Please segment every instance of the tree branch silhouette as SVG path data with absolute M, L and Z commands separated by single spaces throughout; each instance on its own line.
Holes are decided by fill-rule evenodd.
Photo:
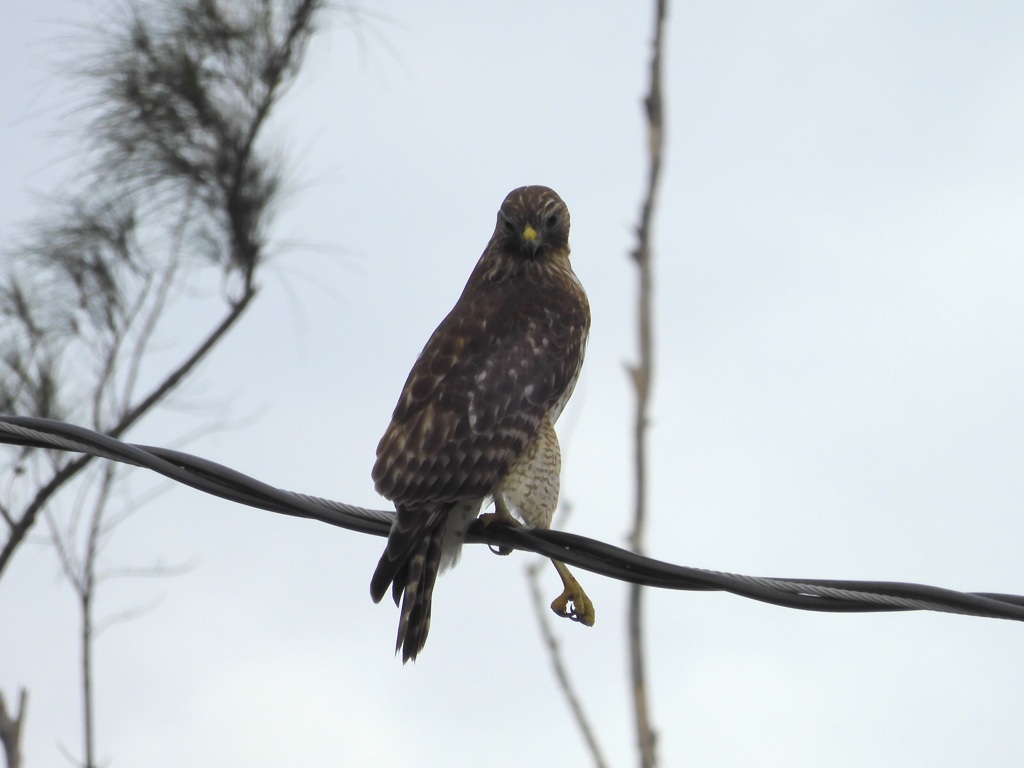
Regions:
M 630 548 L 637 553 L 643 553 L 647 518 L 647 434 L 652 380 L 654 375 L 653 326 L 653 308 L 652 231 L 662 164 L 662 153 L 664 141 L 662 75 L 663 45 L 667 0 L 655 0 L 654 26 L 649 73 L 649 90 L 644 102 L 648 133 L 648 171 L 645 194 L 636 231 L 637 244 L 632 254 L 638 273 L 638 336 L 639 360 L 630 370 L 636 397 L 634 424 L 634 455 L 635 489 L 633 527 L 629 539 Z M 654 768 L 656 764 L 656 737 L 651 721 L 643 639 L 643 587 L 634 584 L 629 587 L 628 606 L 628 642 L 637 745 L 642 768 Z
M 91 51 L 77 51 L 71 67 L 79 102 L 73 114 L 83 118 L 83 169 L 33 226 L 24 242 L 10 249 L 0 283 L 0 412 L 86 421 L 97 430 L 119 438 L 159 405 L 203 362 L 239 323 L 257 295 L 256 275 L 267 257 L 266 239 L 282 180 L 275 156 L 263 148 L 268 120 L 295 75 L 325 0 L 177 0 L 139 3 L 97 25 Z M 103 516 L 116 476 L 106 464 L 91 472 L 91 456 L 70 457 L 26 448 L 7 467 L 14 500 L 2 506 L 7 537 L 0 548 L 0 579 L 42 514 L 47 517 L 59 561 L 78 598 L 81 620 L 84 766 L 96 765 L 91 659 L 95 635 L 93 610 L 101 545 L 112 529 Z M 213 291 L 227 279 L 240 286 L 224 295 L 225 311 L 194 339 L 192 349 L 164 371 L 154 370 L 149 353 L 158 328 L 169 328 L 170 312 L 195 286 L 197 272 Z M 76 483 L 83 499 L 91 481 L 96 483 L 92 504 L 77 506 L 66 525 L 58 525 L 53 505 L 60 492 Z M 141 392 L 140 381 L 157 381 Z

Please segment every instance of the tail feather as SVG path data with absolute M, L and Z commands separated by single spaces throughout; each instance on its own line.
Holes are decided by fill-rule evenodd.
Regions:
M 396 605 L 401 604 L 400 618 L 396 650 L 402 649 L 404 662 L 414 660 L 425 644 L 430 622 L 432 593 L 440 567 L 446 524 L 446 509 L 416 510 L 400 507 L 389 535 L 388 542 L 371 580 L 371 597 L 379 603 L 390 586 Z
M 433 589 L 439 572 L 444 534 L 444 524 L 433 528 L 421 547 L 417 548 L 410 559 L 406 573 L 396 645 L 396 654 L 401 648 L 404 663 L 415 659 L 424 646 L 430 627 Z M 396 598 L 399 591 L 396 584 Z
M 429 510 L 415 509 L 399 506 L 389 534 L 387 544 L 371 579 L 371 597 L 375 603 L 379 603 L 393 583 L 397 586 L 404 581 L 402 574 L 406 569 L 414 551 L 427 536 L 429 531 L 443 521 L 445 509 L 439 508 Z M 398 594 L 394 598 L 398 604 Z

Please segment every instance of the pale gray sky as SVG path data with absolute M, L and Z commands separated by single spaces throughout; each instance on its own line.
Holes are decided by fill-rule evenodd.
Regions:
M 657 370 L 652 435 L 650 554 L 684 564 L 757 575 L 908 580 L 959 589 L 1024 593 L 1024 63 L 1024 7 L 1010 2 L 719 2 L 674 4 L 666 39 L 668 147 L 656 238 Z M 644 170 L 642 115 L 650 21 L 648 3 L 372 3 L 371 33 L 337 13 L 320 36 L 274 130 L 294 181 L 275 236 L 279 249 L 252 314 L 176 401 L 189 407 L 148 419 L 131 438 L 163 445 L 226 413 L 239 425 L 191 443 L 187 449 L 279 486 L 371 506 L 382 506 L 368 477 L 374 449 L 417 351 L 458 295 L 492 228 L 497 205 L 512 187 L 535 182 L 556 188 L 571 209 L 574 264 L 590 295 L 595 320 L 584 375 L 562 422 L 563 496 L 575 505 L 570 530 L 620 544 L 629 526 L 631 396 L 622 366 L 634 357 L 634 274 L 628 255 Z M 477 546 L 437 586 L 431 637 L 419 664 L 404 667 L 392 654 L 397 615 L 391 603 L 372 605 L 367 586 L 383 540 L 247 509 L 176 488 L 122 526 L 107 553 L 111 564 L 195 561 L 190 573 L 167 581 L 116 582 L 100 594 L 101 614 L 164 598 L 156 611 L 104 633 L 96 652 L 99 753 L 121 765 L 586 766 L 587 762 L 542 650 L 523 575 L 529 556 L 496 557 Z M 653 711 L 664 766 L 1016 765 L 1024 761 L 1018 721 L 1024 687 L 1023 626 L 1008 622 L 934 614 L 820 615 L 767 606 L 728 595 L 650 592 L 646 608 Z M 89 15 L 82 2 L 6 0 L 0 32 L 0 240 L 7 241 L 61 172 L 61 84 L 51 64 L 71 19 Z M 41 545 L 23 548 L 0 586 L 0 690 L 32 690 L 25 747 L 31 766 L 63 765 L 57 743 L 78 751 L 76 616 L 52 552 Z M 555 630 L 613 765 L 634 762 L 625 655 L 624 585 L 582 573 L 599 615 L 593 630 L 560 621 Z M 165 335 L 169 355 L 201 328 L 191 307 Z

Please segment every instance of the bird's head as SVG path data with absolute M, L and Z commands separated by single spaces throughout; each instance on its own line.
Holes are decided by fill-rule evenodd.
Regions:
M 518 258 L 534 261 L 541 261 L 554 257 L 568 255 L 569 213 L 565 203 L 552 189 L 542 186 L 525 186 L 514 190 L 507 195 L 499 210 L 492 244 L 497 245 L 503 252 Z

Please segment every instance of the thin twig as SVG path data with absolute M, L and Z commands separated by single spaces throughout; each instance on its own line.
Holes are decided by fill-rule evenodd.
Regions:
M 243 314 L 256 294 L 255 288 L 249 290 L 232 306 L 221 321 L 192 353 L 143 399 L 125 413 L 107 432 L 111 436 L 117 438 L 130 428 L 133 424 L 167 395 L 186 377 L 237 322 Z M 8 538 L 0 552 L 0 576 L 2 574 L 15 551 L 34 524 L 39 513 L 52 496 L 91 461 L 93 457 L 84 455 L 59 468 L 48 482 L 38 491 L 21 516 L 12 527 Z
M 559 687 L 590 753 L 596 768 L 607 768 L 607 764 L 595 734 L 565 666 L 559 644 L 551 628 L 549 617 L 550 611 L 546 604 L 539 585 L 539 572 L 544 561 L 537 561 L 527 567 L 526 571 L 535 615 Z
M 6 703 L 2 692 L 0 692 L 0 742 L 3 746 L 6 759 L 7 768 L 20 768 L 22 760 L 21 745 L 21 736 L 27 712 L 27 704 L 28 694 L 26 688 L 20 688 L 17 712 L 11 713 L 7 711 Z
M 78 594 L 81 613 L 80 640 L 82 688 L 84 758 L 87 768 L 95 767 L 95 715 L 93 677 L 94 620 L 93 611 L 95 593 L 97 561 L 102 545 L 103 517 L 114 482 L 116 474 L 109 464 L 104 467 L 100 484 L 93 506 L 87 538 L 85 557 L 81 565 L 81 572 L 77 576 L 83 586 Z
M 637 245 L 632 255 L 639 272 L 638 311 L 639 362 L 630 370 L 636 396 L 634 440 L 635 460 L 635 502 L 633 528 L 629 539 L 631 550 L 642 553 L 647 518 L 646 499 L 647 470 L 646 441 L 651 383 L 653 376 L 653 321 L 651 231 L 662 164 L 663 135 L 662 54 L 664 25 L 667 12 L 667 0 L 656 0 L 656 5 L 650 67 L 650 87 L 644 102 L 648 128 L 649 165 L 646 191 L 637 228 Z M 633 692 L 637 744 L 641 768 L 654 768 L 656 764 L 656 737 L 651 722 L 644 656 L 642 599 L 642 587 L 634 584 L 629 587 L 628 612 L 628 625 L 630 668 Z

